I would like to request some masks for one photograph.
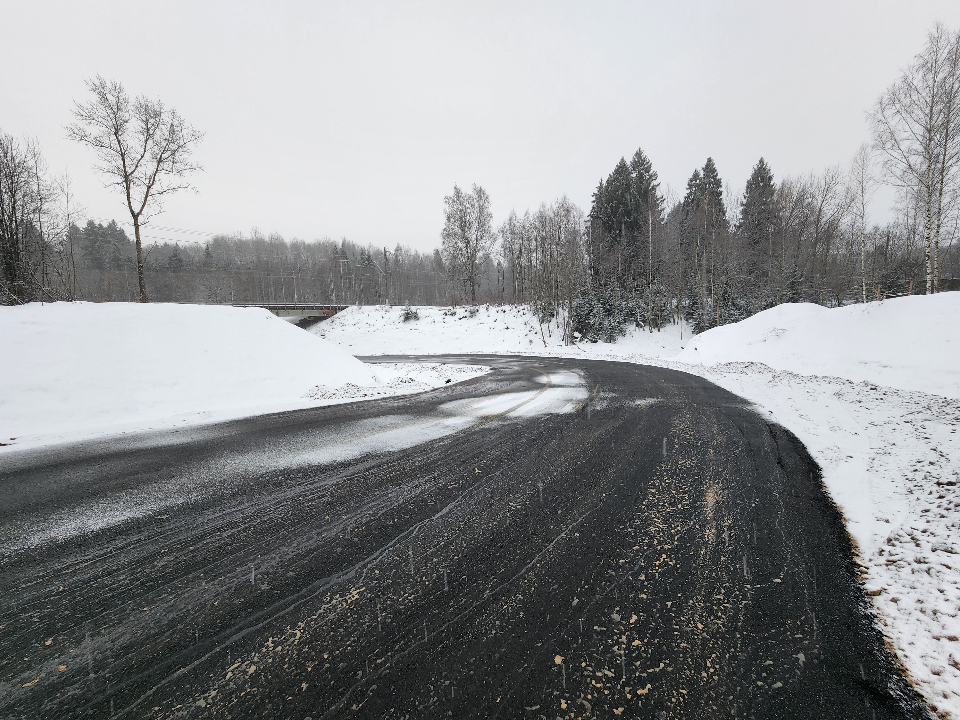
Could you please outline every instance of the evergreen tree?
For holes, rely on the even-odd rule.
[[[688,216],[699,210],[703,205],[704,186],[703,179],[700,169],[696,169],[688,180],[682,205],[684,216]]]
[[[132,258],[133,254],[133,249],[131,241],[123,229],[119,226],[115,220],[111,220],[106,226],[102,226],[102,231],[107,243],[105,259],[107,267],[114,269],[121,269],[124,265],[127,258]]]
[[[182,270],[184,266],[184,261],[180,251],[179,245],[175,244],[166,262],[166,268],[171,271],[176,272]]]
[[[680,224],[681,240],[686,246],[691,262],[686,269],[687,278],[682,281],[684,285],[683,315],[693,326],[694,332],[700,332],[723,323],[721,309],[724,305],[721,289],[729,284],[724,281],[727,270],[724,266],[723,239],[728,227],[722,187],[722,181],[712,157],[708,157],[702,169],[695,170],[688,181],[685,195],[681,204],[682,212]]]
[[[634,226],[643,229],[646,225],[648,211],[653,215],[653,221],[655,225],[661,222],[661,208],[662,200],[658,191],[659,185],[658,176],[647,156],[643,153],[642,149],[638,149],[631,160],[630,166],[634,203]]]
[[[617,238],[621,244],[627,231],[636,230],[636,222],[634,217],[633,180],[631,169],[622,157],[619,162],[598,191],[600,198],[599,207],[595,207],[595,215],[602,225],[603,230],[608,234]]]
[[[719,226],[726,226],[727,218],[723,195],[722,181],[712,157],[708,157],[702,171],[703,196],[707,199],[707,203],[714,221]]]
[[[103,226],[96,223],[92,220],[88,220],[82,232],[81,238],[83,259],[87,266],[96,270],[104,270],[107,266],[107,239]]]
[[[759,312],[776,304],[774,284],[774,262],[772,244],[777,223],[776,188],[772,172],[762,157],[755,166],[747,182],[737,230],[744,242],[744,269],[752,281],[751,286],[744,289],[742,295],[749,300],[752,313]]]
[[[776,214],[774,201],[776,189],[772,172],[762,157],[755,166],[747,182],[739,223],[737,229],[743,238],[754,248],[758,248],[769,239],[774,231]]]
[[[722,182],[713,159],[708,157],[703,169],[696,169],[688,181],[685,195],[682,204],[685,216],[689,218],[705,207],[709,209],[710,217],[707,221],[713,221],[717,227],[725,227],[727,220],[726,210],[723,195]]]

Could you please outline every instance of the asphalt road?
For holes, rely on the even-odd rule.
[[[194,430],[119,439],[0,456],[0,718],[495,718],[916,718],[929,716],[892,659],[871,617],[840,515],[823,490],[817,467],[797,440],[735,396],[695,376],[644,366],[571,360],[489,357],[492,374],[420,395],[266,416]]]

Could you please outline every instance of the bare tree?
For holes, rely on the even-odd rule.
[[[441,234],[443,259],[460,277],[469,293],[470,302],[475,304],[479,277],[479,270],[493,248],[496,238],[492,228],[492,217],[489,194],[481,187],[474,184],[472,192],[464,193],[456,184],[453,193],[444,198],[445,210],[445,223]]]
[[[937,220],[933,235],[933,258],[934,292],[940,292],[940,243],[944,216],[955,197],[955,188],[956,172],[960,163],[960,32],[951,34],[947,53],[943,87],[941,91],[941,107],[940,154],[936,216]]]
[[[875,180],[872,167],[872,156],[869,146],[864,142],[859,148],[853,159],[848,179],[852,200],[853,215],[860,244],[861,284],[863,304],[867,302],[866,278],[866,243],[867,205],[875,189]]]
[[[939,235],[942,222],[944,199],[950,185],[955,181],[960,157],[960,34],[949,32],[942,24],[936,24],[928,35],[925,50],[917,56],[898,81],[888,89],[878,101],[870,117],[876,148],[881,151],[888,176],[895,184],[912,190],[922,203],[927,293],[935,292],[938,272]]]
[[[72,180],[66,171],[55,180],[57,188],[57,194],[61,202],[61,206],[58,211],[61,226],[60,233],[62,240],[61,247],[67,267],[63,268],[62,273],[65,277],[61,280],[69,298],[74,300],[78,297],[77,274],[74,235],[71,231],[71,227],[76,216],[83,213],[83,209],[76,206],[75,198],[72,187]]]
[[[35,189],[32,183],[32,170],[29,155],[12,136],[0,133],[0,273],[2,296],[0,302],[17,304],[30,300],[27,290],[28,274],[26,268],[24,244],[27,226],[37,204],[34,197]]]
[[[97,76],[85,84],[93,97],[87,104],[76,103],[73,111],[77,122],[67,127],[68,137],[95,149],[99,163],[97,169],[107,177],[107,186],[115,186],[122,190],[134,228],[140,302],[147,302],[143,254],[140,230],[152,214],[160,212],[164,195],[192,187],[182,178],[202,168],[192,160],[193,150],[203,135],[183,120],[176,110],[166,107],[161,101],[138,96],[132,100],[120,83]]]

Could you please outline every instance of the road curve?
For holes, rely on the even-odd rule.
[[[739,398],[691,374],[630,364],[559,359],[467,356],[441,358],[493,366],[488,376],[421,394],[265,416],[192,430],[137,436],[0,456],[0,717],[5,718],[569,718],[927,718],[929,713],[905,680],[872,621],[841,516],[822,488],[817,466],[794,437]]]

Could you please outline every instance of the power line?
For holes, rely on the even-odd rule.
[[[170,232],[214,237],[218,235],[227,235],[227,233],[216,233],[162,226],[158,226],[150,224],[141,225],[142,229],[146,228]],[[101,218],[87,215],[87,219],[95,221],[102,224],[112,222],[117,222],[118,224],[132,226],[131,222],[124,220],[116,220],[116,218]],[[167,238],[151,238],[154,239],[169,239]]]
[[[180,238],[180,239],[157,236],[149,235],[145,234],[141,234],[142,239],[156,240],[160,240],[177,243],[182,241],[185,242],[200,242],[187,239]]]

